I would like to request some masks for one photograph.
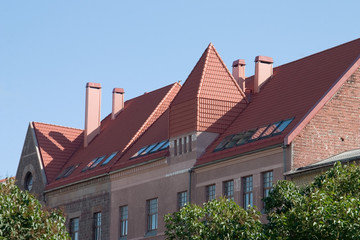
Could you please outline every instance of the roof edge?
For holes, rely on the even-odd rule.
[[[291,131],[285,136],[284,141],[284,145],[289,145],[310,121],[318,112],[332,97],[340,88],[343,84],[360,66],[360,54],[356,59],[349,67],[339,78],[327,91],[315,104],[305,115]]]
[[[34,122],[33,121],[29,123],[29,128],[31,128],[32,135],[36,151],[37,157],[39,162],[40,170],[45,186],[49,183],[46,172],[45,171],[43,158],[41,153],[38,141],[38,139],[35,128]]]

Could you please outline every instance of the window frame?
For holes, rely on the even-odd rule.
[[[79,217],[74,217],[76,218],[71,218],[69,221],[69,233],[71,240],[79,240],[79,224],[80,220]],[[77,223],[77,225],[74,224]],[[75,227],[76,225],[76,229]]]
[[[124,206],[120,206],[119,210],[120,224],[120,238],[122,238],[127,237],[128,233],[128,220],[129,216],[128,211],[128,205],[122,205]],[[126,215],[123,213],[126,212]]]
[[[183,207],[188,203],[188,198],[187,200],[188,194],[187,196],[187,191],[181,191],[183,192],[178,192],[177,195],[177,209],[179,210]]]
[[[242,178],[243,182],[243,207],[245,210],[249,209],[249,206],[253,207],[254,202],[253,189],[253,177],[254,176],[250,175]],[[247,204],[248,203],[250,204]]]
[[[157,231],[158,227],[158,198],[154,198],[146,201],[147,209],[147,228],[146,226],[147,232],[152,232]],[[151,208],[155,205],[156,205],[155,208]],[[151,211],[154,210],[154,212]]]
[[[101,240],[101,234],[102,220],[102,216],[101,212],[96,212],[93,214],[94,220],[94,240]]]
[[[263,199],[267,197],[272,190],[273,189],[274,181],[274,174],[273,170],[271,170],[262,173],[262,185],[263,189],[262,193],[263,195]],[[272,176],[267,176],[267,174],[269,174]],[[265,204],[263,201],[264,206],[265,208]],[[268,181],[266,181],[270,179],[272,180]]]
[[[206,188],[206,200],[207,202],[216,199],[216,184],[210,184],[212,185],[207,185]],[[212,194],[210,196],[210,193],[214,193]]]
[[[224,181],[223,184],[223,196],[228,199],[234,200],[234,180],[227,180],[229,181]],[[229,184],[231,185],[228,185]]]

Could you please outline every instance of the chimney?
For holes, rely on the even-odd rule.
[[[87,83],[86,88],[86,95],[85,118],[85,122],[84,143],[84,147],[87,147],[88,145],[95,136],[100,133],[100,121],[101,99],[101,85],[98,83]]]
[[[254,91],[255,93],[259,93],[261,85],[269,78],[273,75],[273,60],[271,57],[261,56],[257,56],[255,59],[255,68],[254,87]]]
[[[235,79],[242,90],[245,91],[245,60],[241,59],[237,59],[239,60],[234,61],[232,65],[232,74]]]
[[[124,108],[124,89],[122,88],[114,88],[112,94],[112,113],[111,118],[112,120],[116,118],[117,114]]]

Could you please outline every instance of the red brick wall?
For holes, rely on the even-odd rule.
[[[351,149],[360,148],[360,67],[343,85],[332,98],[324,106],[307,125],[297,137],[293,140],[293,164],[292,168],[302,167],[327,158],[331,156]]]

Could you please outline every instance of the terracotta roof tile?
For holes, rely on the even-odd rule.
[[[246,101],[244,98],[244,94],[241,90],[221,59],[213,45],[209,45],[188,77],[179,93],[174,100],[170,108],[170,135],[171,137],[192,131],[205,131],[221,133],[225,130],[238,114],[243,110],[246,105]]]
[[[80,164],[78,168],[68,177],[58,180],[47,186],[47,189],[49,189],[70,183],[82,180],[108,172],[112,164],[153,124],[168,108],[180,88],[180,84],[176,83],[143,95],[125,102],[123,110],[117,115],[116,119],[111,120],[111,114],[106,117],[101,123],[101,130],[99,135],[94,138],[86,148],[80,147],[62,169],[63,171],[70,166],[74,166]],[[108,156],[112,153],[117,151],[119,152],[115,158],[108,164],[104,166],[99,165],[93,169],[83,172],[82,170],[91,160],[104,155]]]
[[[52,182],[66,162],[71,156],[79,147],[83,142],[83,130],[79,129],[71,128],[49,124],[41,123],[37,122],[33,122],[34,127],[37,140],[44,167],[44,168],[48,183]]]
[[[228,157],[235,153],[240,154],[254,149],[254,145],[258,149],[271,145],[282,143],[286,135],[302,120],[305,115],[327,92],[335,83],[360,56],[360,38],[350,42],[298,60],[275,68],[273,77],[265,82],[259,93],[252,96],[251,101],[247,108],[243,111],[231,125],[214,143],[210,145],[205,154],[198,160],[197,165],[209,162],[218,159]],[[257,141],[257,142],[214,153],[213,150],[222,140],[226,136],[258,127],[278,121],[287,119],[294,117],[294,121],[288,126],[280,136]],[[254,77],[248,77],[245,82],[252,82]]]

